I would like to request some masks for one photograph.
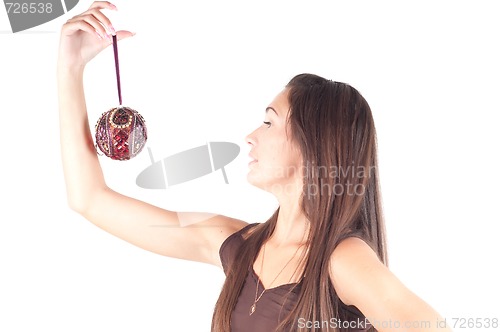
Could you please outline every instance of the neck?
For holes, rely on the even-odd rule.
[[[301,185],[297,187],[300,189],[293,192],[289,192],[284,195],[277,195],[280,208],[275,229],[269,240],[270,243],[276,247],[287,245],[300,245],[306,243],[310,225],[300,206],[301,189]]]

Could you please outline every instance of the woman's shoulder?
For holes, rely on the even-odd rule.
[[[378,275],[388,269],[380,259],[375,251],[363,238],[356,236],[350,236],[343,239],[334,250],[330,259],[330,277],[335,290],[342,302],[348,305],[356,304],[356,300],[368,296],[369,292],[367,290],[376,284],[376,280]]]
[[[256,228],[256,227],[262,223],[251,223],[243,226],[242,228],[231,234],[224,240],[220,247],[219,251],[219,255],[221,260],[222,266],[225,272],[229,263],[235,260],[237,251],[241,245]]]

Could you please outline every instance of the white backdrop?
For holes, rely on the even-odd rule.
[[[241,155],[226,168],[230,185],[226,185],[220,172],[165,190],[146,190],[135,186],[136,175],[151,163],[147,151],[124,163],[100,157],[109,185],[120,192],[172,210],[218,212],[252,222],[265,220],[277,206],[273,197],[246,184],[248,148],[243,138],[262,122],[265,107],[295,73],[309,72],[354,85],[371,104],[378,132],[381,182],[389,243],[390,268],[407,286],[437,309],[453,325],[453,318],[500,318],[498,281],[499,223],[498,133],[500,77],[498,34],[500,26],[496,1],[349,1],[243,1],[115,1],[119,12],[108,12],[116,28],[136,31],[136,36],[119,43],[124,104],[140,111],[147,121],[149,136],[148,144],[157,159],[212,141],[230,141],[241,145]],[[59,151],[58,119],[55,69],[59,28],[67,19],[86,9],[91,1],[81,1],[70,13],[26,32],[11,34],[5,11],[0,9],[0,106],[3,116],[1,129],[0,288],[0,331],[209,331],[212,312],[225,275],[215,267],[167,258],[139,249],[95,227],[67,207]],[[108,48],[87,67],[85,78],[87,103],[92,129],[101,113],[117,104],[112,48]],[[459,328],[455,330],[483,331],[487,329]]]

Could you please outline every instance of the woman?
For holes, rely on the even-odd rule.
[[[179,225],[177,214],[115,192],[106,186],[90,133],[84,97],[83,72],[86,64],[111,43],[110,34],[116,34],[119,40],[133,36],[128,30],[115,32],[109,20],[101,11],[117,9],[110,2],[93,2],[87,11],[67,21],[61,31],[58,66],[58,84],[60,115],[61,147],[68,202],[71,208],[101,228],[137,246],[166,256],[208,263],[223,268],[227,276],[214,313],[211,331],[338,331],[342,330],[415,331],[443,331],[438,313],[404,286],[387,268],[383,220],[378,189],[375,127],[369,106],[360,94],[347,84],[329,81],[315,75],[305,74],[294,77],[267,107],[264,124],[247,136],[253,160],[249,165],[248,179],[250,183],[275,195],[280,207],[266,223],[253,224],[220,215],[215,216],[192,227],[148,227],[152,224],[170,226]],[[426,324],[407,326],[413,322],[430,322]]]

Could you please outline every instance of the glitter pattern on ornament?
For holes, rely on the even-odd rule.
[[[128,107],[124,107],[120,106],[112,109],[102,114],[96,125],[96,146],[108,157],[115,160],[128,160],[136,156],[143,148],[147,140],[147,132],[145,122],[142,116],[136,111]]]

